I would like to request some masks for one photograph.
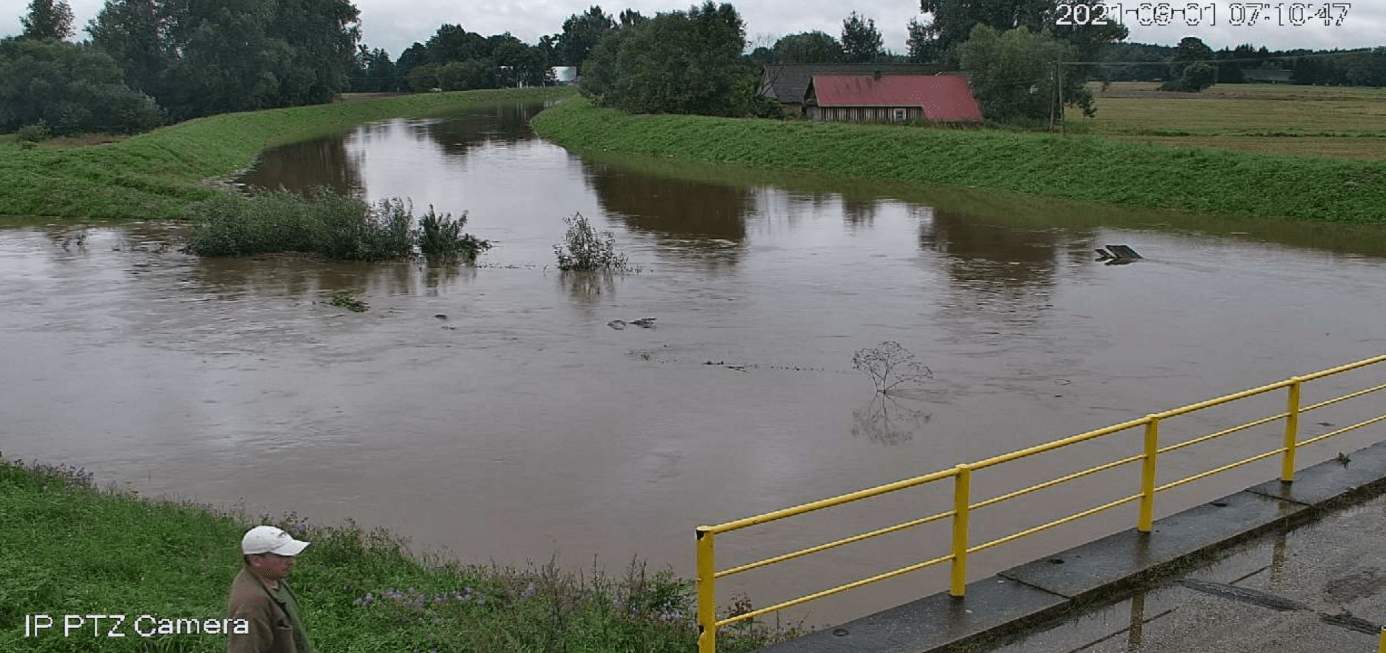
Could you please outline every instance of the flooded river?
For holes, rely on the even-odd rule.
[[[286,258],[204,260],[178,252],[177,228],[155,223],[76,225],[14,222],[0,232],[0,449],[6,457],[75,464],[137,491],[335,522],[348,518],[397,530],[423,549],[446,548],[467,562],[544,563],[619,571],[635,556],[691,577],[695,525],[725,521],[896,480],[1382,353],[1386,343],[1379,298],[1386,295],[1386,232],[1144,211],[966,191],[680,166],[668,161],[586,160],[533,136],[525,122],[539,107],[516,105],[449,120],[385,121],[344,136],[270,151],[247,183],[262,187],[330,185],[374,200],[395,195],[469,218],[467,231],[498,244],[473,267],[432,268],[416,263],[361,265]],[[722,598],[745,591],[758,606],[943,554],[946,525],[723,582]],[[945,509],[950,489],[941,487],[722,536],[717,543],[721,568]],[[1139,472],[1130,469],[1023,503],[978,511],[975,542],[1135,492]],[[609,230],[639,272],[613,276],[561,274],[552,251],[574,212]],[[973,557],[972,578],[1135,524],[1134,506]],[[817,626],[946,588],[944,573],[925,572],[812,605],[794,616]],[[1137,452],[1134,434],[974,480],[981,496]],[[933,378],[883,400],[852,363],[855,351],[897,341],[931,369]],[[1170,479],[1278,446],[1278,424],[1175,456],[1161,469]],[[1272,461],[1160,497],[1161,514],[1273,477],[1278,464]],[[1302,455],[1307,463],[1381,439],[1381,432],[1356,433]],[[1093,249],[1127,244],[1146,257],[1131,265],[1103,265]],[[370,306],[359,315],[325,303],[336,292],[352,293]],[[607,325],[653,316],[655,328]],[[1277,393],[1259,415],[1284,409]]]

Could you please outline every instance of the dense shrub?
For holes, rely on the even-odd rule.
[[[20,141],[40,142],[51,138],[51,133],[47,126],[45,121],[40,120],[38,122],[26,125],[17,130],[16,136]]]
[[[333,259],[367,261],[410,258],[421,254],[433,260],[472,260],[479,253],[490,247],[490,243],[461,232],[465,219],[453,220],[449,214],[437,215],[431,207],[415,230],[411,204],[398,198],[385,199],[372,207],[361,201],[322,189],[307,197],[286,191],[267,192],[250,197],[226,194],[196,205],[193,212],[194,221],[190,237],[192,250],[202,256],[237,256],[277,252],[315,253]]]
[[[1183,68],[1181,75],[1177,78],[1167,81],[1161,85],[1160,90],[1186,92],[1200,92],[1211,86],[1217,81],[1218,69],[1212,64],[1200,62],[1191,64]]]
[[[459,260],[474,260],[477,255],[491,248],[491,243],[462,232],[467,219],[466,211],[455,219],[446,213],[439,215],[434,211],[434,207],[430,205],[428,211],[418,217],[418,228],[415,236],[421,255],[430,261],[443,262]]]

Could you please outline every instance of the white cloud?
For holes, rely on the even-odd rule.
[[[395,58],[413,42],[424,42],[444,23],[460,24],[470,31],[490,35],[508,31],[527,43],[535,43],[541,35],[559,33],[566,17],[588,10],[593,0],[500,0],[490,3],[459,3],[454,0],[355,0],[362,16],[363,41],[372,47],[385,49]],[[1229,24],[1233,7],[1253,4],[1286,7],[1302,4],[1318,6],[1324,3],[1254,2],[1231,2],[1223,0],[1201,0],[1197,3],[1216,16],[1220,24],[1199,26],[1141,27],[1130,8],[1140,5],[1136,0],[1127,0],[1123,6],[1132,41],[1173,45],[1186,36],[1196,36],[1215,49],[1249,43],[1275,49],[1307,48],[1314,49],[1386,46],[1386,4],[1364,0],[1338,4],[1351,6],[1341,27],[1326,27],[1313,21],[1303,26],[1279,25],[1275,19],[1252,26]],[[842,22],[853,9],[876,22],[888,50],[905,53],[906,23],[911,18],[928,19],[918,12],[917,0],[899,0],[890,4],[854,5],[824,0],[760,0],[735,5],[746,23],[748,38],[770,43],[784,34],[816,30],[839,36]],[[601,4],[604,11],[614,15],[629,6],[648,16],[663,11],[687,9],[692,3],[672,3],[662,0],[632,0],[622,4]],[[79,32],[99,12],[103,0],[70,0]],[[25,8],[13,2],[10,15],[0,16],[0,34],[18,34],[21,30],[19,19]],[[1172,0],[1168,4],[1182,7],[1186,1]]]

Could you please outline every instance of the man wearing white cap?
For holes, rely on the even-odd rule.
[[[228,605],[230,619],[243,620],[248,624],[248,633],[230,635],[228,653],[316,653],[303,626],[298,601],[286,581],[298,555],[310,543],[297,540],[279,528],[268,526],[258,526],[249,530],[242,539],[243,567],[233,582]]]

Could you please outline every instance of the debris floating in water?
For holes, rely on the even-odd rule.
[[[655,317],[647,317],[627,322],[619,319],[608,322],[607,326],[617,330],[623,330],[628,324],[645,328],[654,328]]]
[[[1098,261],[1106,261],[1107,265],[1125,264],[1144,258],[1127,245],[1108,245],[1105,249],[1099,248],[1095,250],[1098,255]]]

